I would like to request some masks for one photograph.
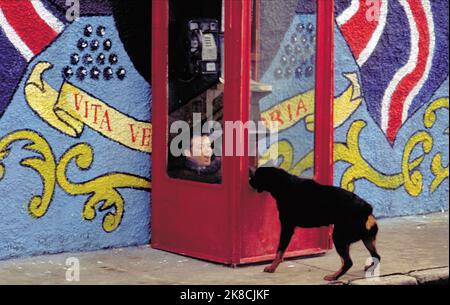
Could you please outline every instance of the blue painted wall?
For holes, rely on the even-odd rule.
[[[68,251],[89,250],[110,247],[146,244],[150,240],[151,170],[151,153],[130,148],[85,125],[81,135],[75,137],[68,135],[53,127],[33,110],[28,101],[32,97],[26,96],[25,87],[31,73],[39,62],[49,62],[53,67],[42,74],[42,79],[58,92],[64,80],[134,121],[151,122],[151,89],[149,83],[137,72],[122,43],[113,16],[102,16],[84,16],[72,23],[66,23],[61,19],[64,28],[49,45],[27,62],[19,52],[9,52],[9,57],[1,58],[2,83],[7,83],[11,97],[9,101],[1,100],[5,109],[0,118],[0,147],[3,140],[5,154],[0,157],[0,220],[0,259],[22,256]],[[32,168],[20,165],[23,160],[30,157],[42,157],[39,152],[45,145],[27,150],[25,145],[34,142],[27,139],[19,139],[6,145],[8,136],[17,134],[22,130],[36,132],[41,140],[48,143],[57,165],[61,157],[76,145],[87,144],[92,150],[92,163],[89,168],[83,170],[76,165],[75,159],[71,160],[65,172],[66,178],[73,183],[84,183],[105,175],[125,174],[128,179],[115,175],[117,179],[106,180],[105,184],[120,185],[116,190],[123,199],[123,216],[118,215],[116,224],[109,226],[104,223],[104,217],[110,212],[115,213],[120,200],[113,198],[109,207],[102,208],[103,201],[109,194],[99,199],[95,216],[91,221],[85,210],[88,201],[95,192],[71,194],[57,181],[45,214],[36,217],[29,206],[30,198],[44,193],[44,187],[51,188],[51,183],[45,182],[40,173]],[[10,41],[4,32],[0,32],[1,39],[0,54],[6,49],[11,50],[15,47],[14,41]],[[9,63],[15,60],[25,63],[24,73],[11,69],[10,77],[3,78],[8,72]],[[138,188],[128,185],[129,177],[133,177],[144,186]],[[86,78],[80,79],[76,70],[83,66],[87,71]],[[85,39],[90,45],[81,51],[78,45],[80,39]],[[100,72],[98,79],[92,78],[90,72],[95,65]],[[108,81],[103,73],[106,67],[111,67],[113,74]],[[96,59],[101,52],[106,55],[105,63],[101,64]],[[94,40],[100,41],[99,49],[93,50],[90,44]],[[71,63],[71,54],[79,54],[79,63]],[[93,63],[83,62],[83,55],[92,55]],[[109,55],[117,55],[118,63],[109,62]],[[93,33],[89,36],[84,32],[87,25],[92,27]],[[109,38],[112,49],[105,48],[102,43]],[[116,73],[121,67],[126,74],[120,79]],[[105,27],[104,37],[97,33],[98,27]],[[71,68],[73,75],[64,73],[66,66]],[[107,185],[96,190],[100,192],[106,189]],[[29,25],[30,31],[34,31],[33,25]],[[19,77],[20,81],[15,85],[15,80]],[[99,121],[102,112],[98,111]],[[47,11],[53,12],[50,6]]]

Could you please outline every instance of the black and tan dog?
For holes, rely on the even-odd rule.
[[[336,250],[342,260],[342,267],[335,273],[328,275],[323,279],[330,281],[337,279],[348,271],[353,265],[350,255],[350,245],[357,241],[362,240],[373,259],[372,265],[366,266],[366,270],[380,261],[380,257],[376,249],[375,244],[378,227],[372,212],[372,206],[355,194],[334,186],[326,186],[309,179],[303,179],[288,173],[284,170],[272,167],[260,167],[255,171],[251,171],[249,184],[259,192],[269,191],[277,203],[281,228],[279,244],[275,260],[263,271],[273,273],[283,260],[284,253],[290,241],[296,227],[309,228],[334,225],[333,240]]]

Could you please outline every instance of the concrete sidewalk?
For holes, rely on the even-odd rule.
[[[334,249],[325,255],[321,256],[288,260],[281,264],[276,273],[270,274],[261,272],[266,264],[261,264],[232,268],[161,251],[145,246],[80,253],[67,253],[0,261],[0,284],[210,284],[327,284],[322,278],[326,275],[337,270],[340,265],[340,260]],[[378,282],[364,279],[363,265],[368,257],[368,253],[361,242],[354,244],[351,252],[354,263],[353,268],[336,284],[419,284],[440,281],[448,282],[449,248],[449,223],[448,212],[417,216],[379,220],[380,231],[377,245],[382,258],[380,272],[382,276]],[[80,262],[80,282],[69,282],[65,280],[66,268],[65,262],[68,257],[77,257]]]

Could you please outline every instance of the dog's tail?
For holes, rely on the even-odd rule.
[[[354,193],[355,198],[354,200],[359,203],[360,207],[362,207],[362,214],[366,217],[367,217],[365,221],[364,226],[366,230],[366,234],[364,234],[368,237],[374,237],[377,235],[378,231],[378,227],[376,219],[373,214],[373,207],[366,201],[360,197],[355,194]]]
[[[369,215],[365,224],[365,227],[368,232],[368,236],[370,237],[374,237],[377,235],[378,231],[378,227],[377,222],[374,216],[372,214],[370,215]]]
[[[369,215],[367,220],[365,224],[367,230],[369,231],[377,224],[376,221],[375,217],[373,215]]]

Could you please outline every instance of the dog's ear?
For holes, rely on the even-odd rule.
[[[249,171],[249,177],[250,179],[254,178],[256,170],[256,168],[252,166],[250,166]]]

